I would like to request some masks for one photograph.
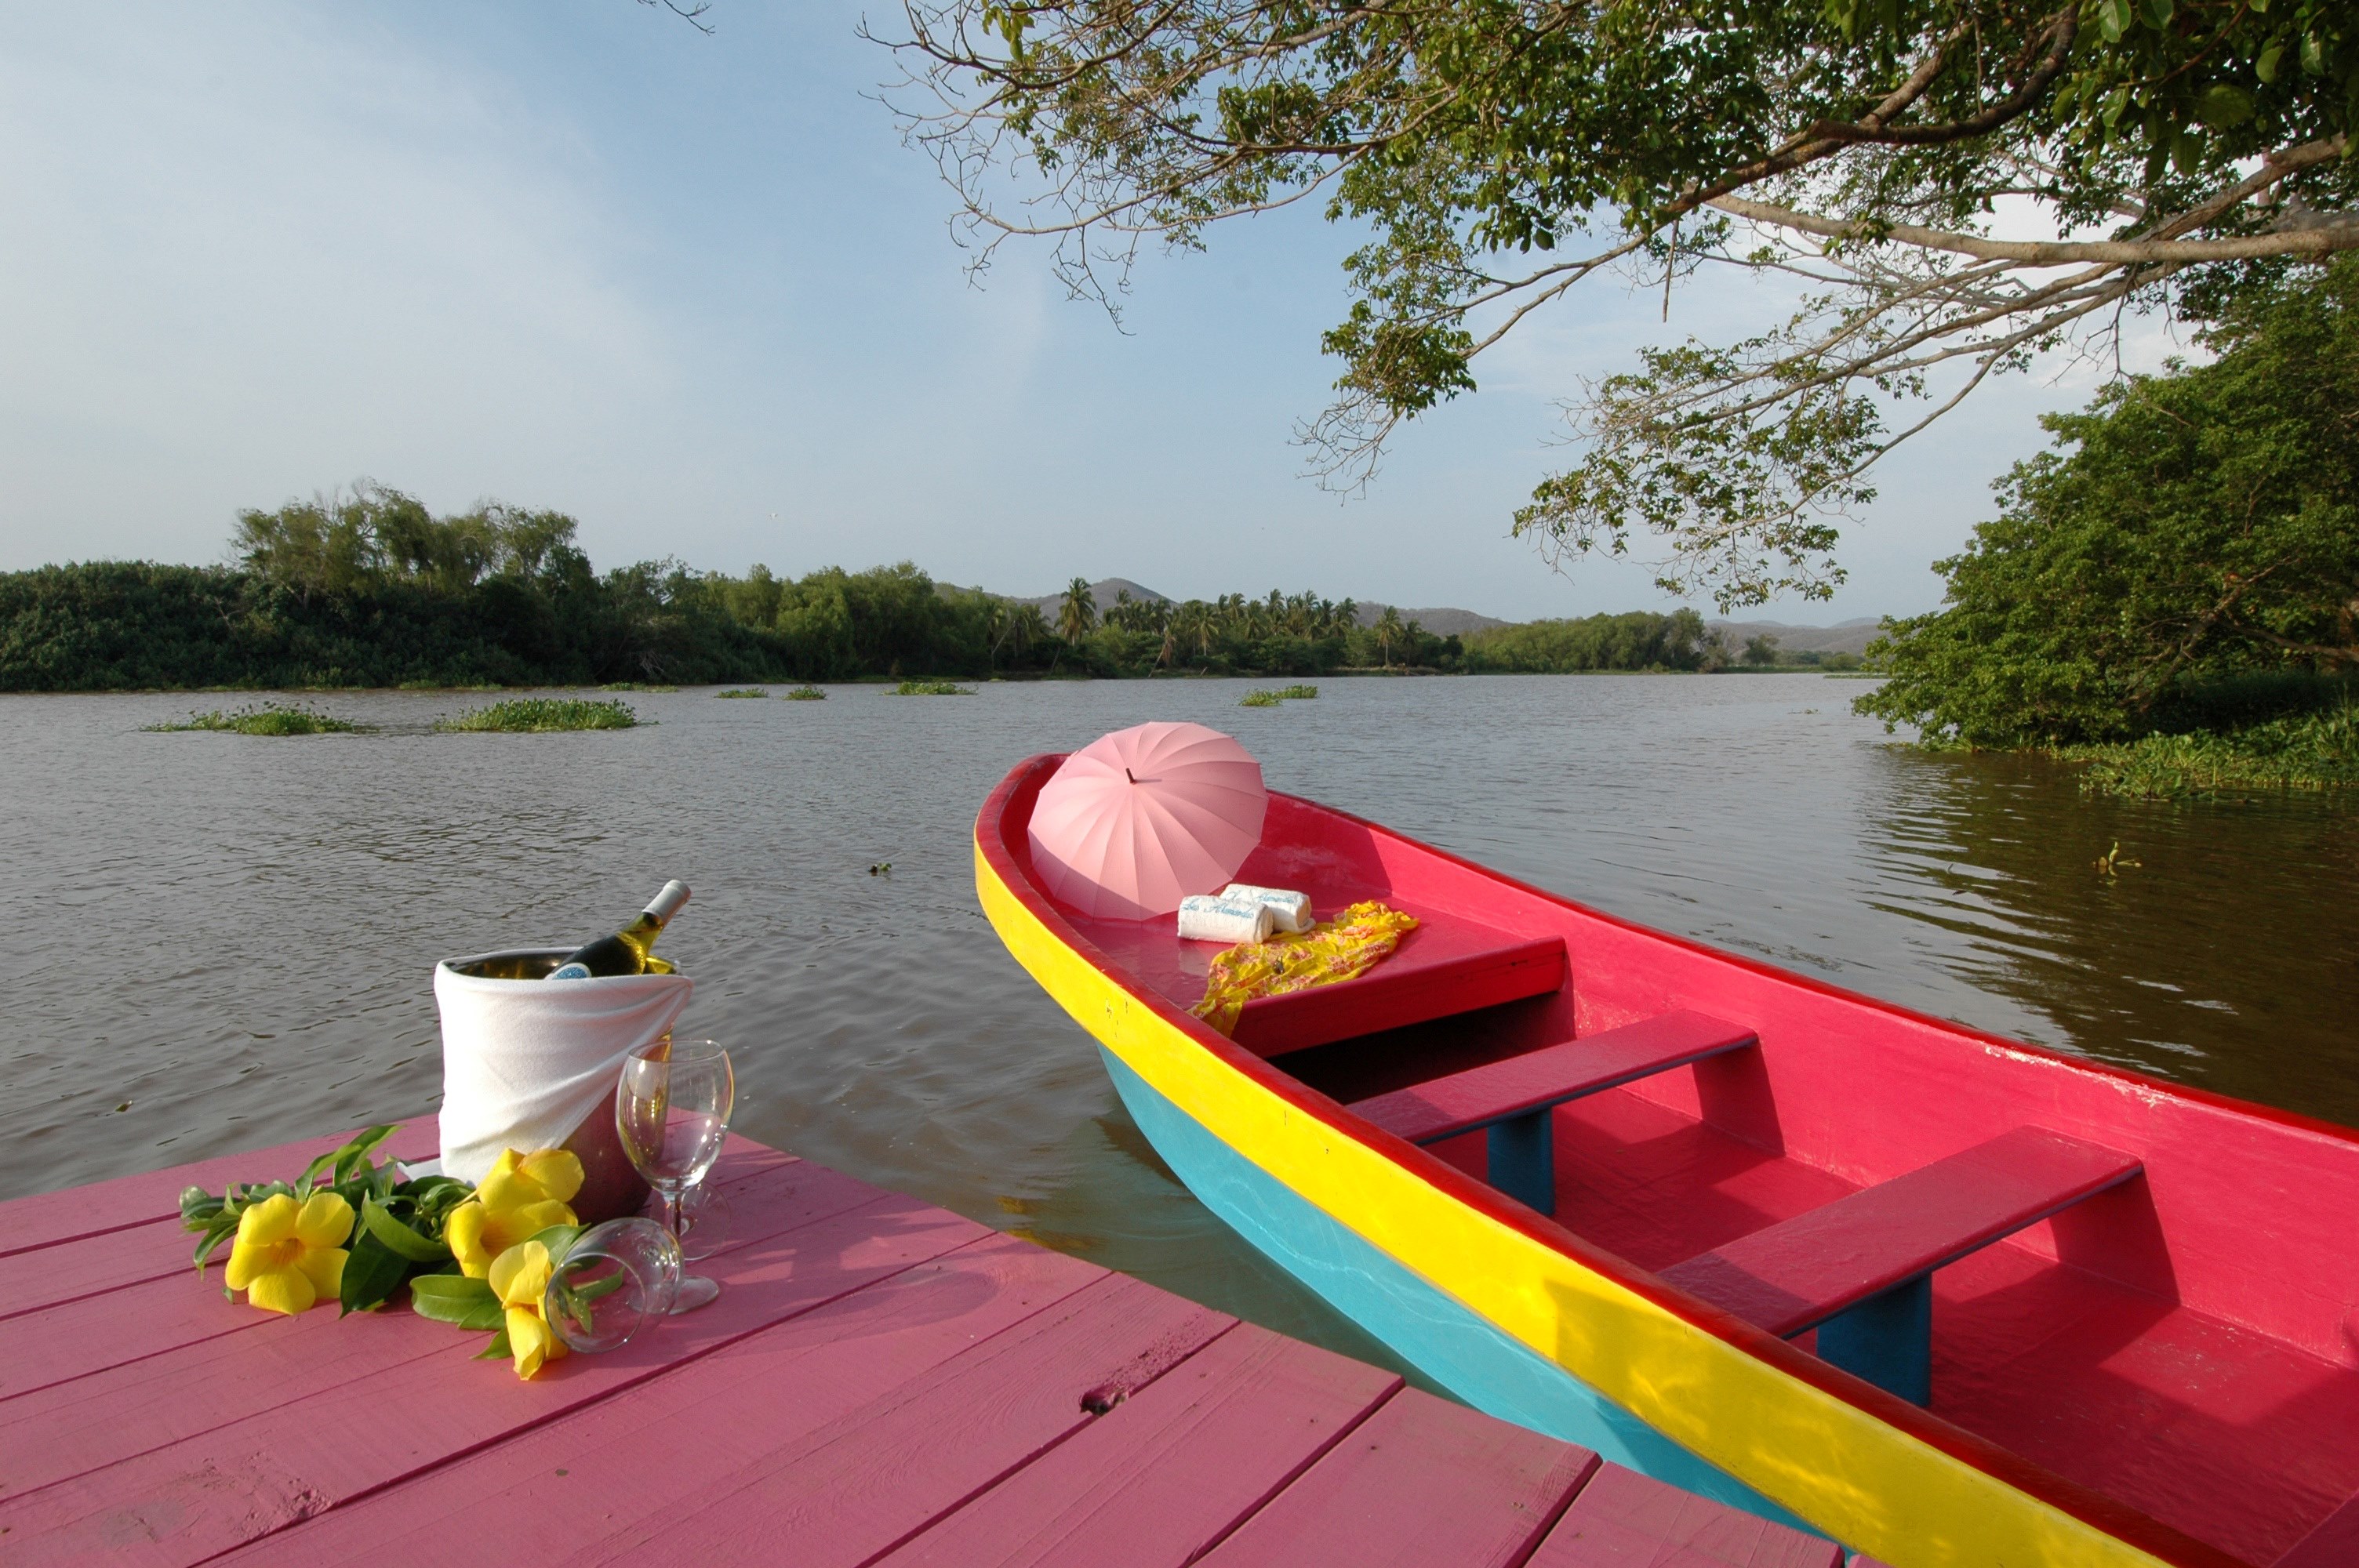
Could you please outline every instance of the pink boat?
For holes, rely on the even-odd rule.
[[[1896,1564],[2169,1563],[2193,1568],[2340,1568],[2359,1557],[2359,1134],[1978,1032],[1606,915],[1308,800],[1273,794],[1262,838],[1238,880],[1308,891],[1322,913],[1375,898],[1420,920],[1396,954],[1357,981],[1249,1003],[1230,1039],[1191,1016],[1213,947],[1179,942],[1170,922],[1091,919],[1057,902],[1034,876],[1025,834],[1032,803],[1059,757],[1021,762],[984,805],[974,832],[979,896],[1011,953],[1096,1037],[1126,1107],[1175,1173],[1246,1238],[1469,1404]]]

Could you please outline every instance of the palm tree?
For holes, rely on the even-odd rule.
[[[1172,619],[1173,629],[1183,642],[1193,642],[1199,657],[1209,657],[1216,623],[1214,612],[1212,606],[1199,600],[1190,600],[1180,606]]]
[[[1402,639],[1405,630],[1396,607],[1386,605],[1374,628],[1380,646],[1380,654],[1385,667],[1389,668],[1389,647],[1391,641]]]
[[[1070,583],[1060,606],[1058,630],[1068,643],[1077,644],[1096,624],[1096,608],[1090,583],[1076,576]]]

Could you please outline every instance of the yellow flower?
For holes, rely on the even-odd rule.
[[[578,1223],[567,1202],[580,1190],[584,1176],[579,1158],[562,1149],[525,1154],[512,1149],[504,1152],[470,1200],[451,1211],[444,1236],[465,1276],[486,1279],[495,1259],[548,1227]]]
[[[515,1367],[519,1379],[532,1379],[547,1361],[561,1358],[569,1348],[553,1332],[544,1318],[544,1301],[554,1267],[547,1248],[538,1241],[527,1241],[503,1250],[490,1267],[487,1281],[505,1307],[504,1322]]]
[[[278,1194],[244,1210],[226,1271],[226,1282],[231,1289],[246,1291],[252,1306],[293,1314],[310,1309],[320,1298],[338,1296],[347,1252],[342,1244],[352,1234],[354,1215],[346,1199],[332,1192],[321,1192],[299,1205],[292,1195]]]
[[[478,1185],[476,1196],[494,1210],[539,1201],[569,1203],[583,1184],[584,1173],[579,1158],[569,1150],[547,1150],[527,1154],[512,1149],[505,1151],[490,1172]]]

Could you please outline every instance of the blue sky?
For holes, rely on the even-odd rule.
[[[17,8],[0,47],[0,569],[106,557],[218,560],[234,514],[370,475],[451,512],[489,497],[570,511],[601,567],[665,554],[734,571],[759,559],[783,573],[912,558],[942,579],[1037,594],[1078,575],[1124,575],[1180,596],[1283,588],[1523,617],[1666,605],[1636,566],[1580,566],[1558,575],[1506,534],[1512,508],[1562,458],[1556,400],[1667,332],[1729,330],[1777,305],[1742,280],[1680,294],[1664,329],[1657,294],[1603,282],[1480,368],[1484,388],[1410,427],[1365,498],[1343,502],[1304,479],[1290,429],[1321,406],[1335,368],[1316,348],[1345,302],[1338,263],[1351,238],[1300,210],[1216,232],[1210,255],[1152,259],[1138,274],[1123,331],[1054,285],[1044,251],[1013,248],[977,288],[950,235],[951,196],[874,97],[893,62],[855,35],[859,6],[717,0],[712,38],[630,0],[474,5],[415,0],[308,8],[267,4]],[[1851,583],[1831,605],[1782,604],[1765,613],[1810,622],[1926,609],[1940,594],[1930,570],[1987,511],[1987,481],[2039,442],[2036,412],[2084,399],[2088,384],[2016,380],[1888,463],[1875,512],[1846,532]]]

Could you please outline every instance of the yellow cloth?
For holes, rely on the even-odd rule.
[[[1375,901],[1352,905],[1336,917],[1300,933],[1281,933],[1264,942],[1240,944],[1224,950],[1212,958],[1204,997],[1190,1011],[1224,1035],[1232,1033],[1245,1004],[1253,999],[1284,994],[1354,979],[1394,951],[1402,936],[1418,926],[1418,919]]]

